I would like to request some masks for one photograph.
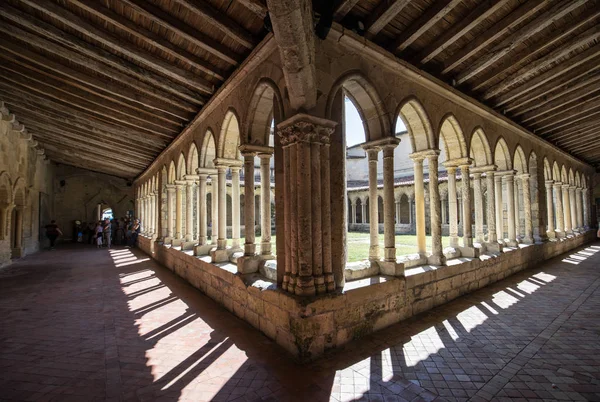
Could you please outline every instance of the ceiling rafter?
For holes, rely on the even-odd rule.
[[[360,0],[341,0],[335,10],[334,15],[334,19],[338,21],[342,20],[354,7],[359,1]]]
[[[390,1],[382,1],[375,9],[368,18],[366,22],[366,37],[370,39],[374,38],[382,29],[400,13],[402,9],[410,3],[410,0],[392,0]]]

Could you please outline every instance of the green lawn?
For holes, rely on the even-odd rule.
[[[347,234],[348,254],[348,262],[354,262],[368,259],[369,251],[369,233],[355,232],[350,232]],[[396,256],[411,254],[417,253],[417,239],[416,235],[396,235]],[[384,234],[379,234],[380,251],[383,256],[384,240]],[[443,248],[449,245],[449,237],[442,237]],[[273,252],[275,254],[276,237],[273,235],[271,240]],[[427,236],[426,241],[427,249],[430,250],[431,246],[431,236]],[[255,241],[257,245],[257,251],[259,251],[259,245],[262,237],[257,236]]]

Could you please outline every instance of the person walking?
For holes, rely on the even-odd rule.
[[[101,248],[103,239],[103,230],[102,221],[98,221],[95,228],[95,235],[97,247],[98,249]]]
[[[58,237],[59,236],[63,234],[62,232],[56,224],[56,220],[51,220],[50,224],[45,226],[46,231],[46,235],[50,242],[50,249],[53,250],[55,249],[55,242]]]
[[[103,229],[104,241],[104,245],[108,248],[112,247],[111,246],[112,230],[112,225],[110,219],[106,218],[104,222]]]
[[[129,240],[129,247],[134,247],[136,244],[137,240],[140,230],[140,226],[139,219],[135,219],[132,224],[131,227],[131,234]]]

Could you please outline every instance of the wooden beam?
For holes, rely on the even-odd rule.
[[[551,69],[541,74],[522,85],[515,88],[496,98],[494,103],[494,107],[499,107],[518,97],[519,97],[561,76],[581,65],[597,57],[600,53],[600,45],[596,45],[589,48],[583,52],[561,64],[556,68]]]
[[[572,107],[578,107],[580,100],[583,101],[590,95],[596,96],[600,96],[600,82],[596,82],[581,89],[581,91],[573,92],[566,96],[560,98],[548,103],[541,107],[537,108],[530,112],[523,115],[520,120],[522,123],[526,123],[530,121],[541,117],[555,111],[557,112],[567,110]],[[567,106],[571,104],[576,102],[578,104]],[[597,81],[600,81],[600,76],[599,76]]]
[[[238,25],[238,23],[228,17],[226,13],[215,9],[207,2],[199,2],[187,0],[174,0],[174,2],[188,9],[194,13],[204,18],[207,23],[213,26],[224,34],[243,46],[249,49],[253,49],[257,43],[256,39],[249,33]]]
[[[433,43],[429,45],[415,58],[416,64],[419,63],[425,64],[442,52],[475,27],[487,18],[494,14],[498,10],[506,5],[509,0],[486,0],[478,5],[466,16],[453,25],[440,36]]]
[[[504,60],[502,63],[497,63],[482,74],[478,76],[477,81],[469,87],[472,93],[489,84],[500,75],[511,69],[513,70],[518,67],[522,67],[528,64],[530,60],[534,60],[561,41],[570,37],[572,33],[596,19],[600,14],[600,8],[596,11],[593,11],[586,17],[571,24],[567,24],[557,30],[552,32],[550,36],[541,38],[535,43],[509,58]]]
[[[62,144],[47,139],[41,140],[37,141],[48,151],[58,154],[62,154],[63,157],[72,159],[73,160],[78,160],[83,163],[93,166],[99,165],[100,166],[105,166],[111,168],[116,168],[120,170],[134,172],[143,170],[143,167],[132,166],[124,163],[114,163],[118,161],[110,160],[113,158],[107,158],[108,160],[101,158],[92,159],[87,157],[87,153],[79,152],[79,150],[67,148],[62,148]]]
[[[131,179],[138,175],[142,170],[117,165],[103,162],[93,163],[82,161],[82,158],[76,156],[71,153],[67,153],[51,145],[49,145],[45,148],[47,157],[56,163],[59,163],[100,173],[107,174],[121,178]]]
[[[120,124],[136,129],[140,129],[150,133],[169,138],[174,138],[179,132],[177,127],[168,127],[163,123],[158,122],[152,118],[143,119],[133,114],[124,113],[120,110],[105,106],[85,97],[81,98],[70,94],[60,89],[56,90],[42,82],[38,82],[28,77],[26,78],[14,73],[9,72],[3,75],[4,83],[0,82],[0,87],[4,84],[10,84],[6,87],[13,87],[20,90],[24,89],[45,98],[49,98],[66,104],[69,106],[86,111],[95,115],[99,115]],[[0,65],[0,71],[6,71],[3,65]]]
[[[72,3],[83,9],[96,17],[113,25],[133,36],[157,48],[174,57],[179,59],[212,77],[220,81],[224,81],[226,76],[225,72],[205,60],[186,50],[176,46],[163,37],[135,23],[121,15],[102,5],[102,3],[95,0],[68,0]]]
[[[452,9],[462,2],[462,0],[440,0],[436,1],[408,27],[402,31],[398,38],[394,42],[391,48],[392,53],[401,52],[410,46],[415,41],[449,13]]]
[[[600,121],[592,121],[594,122],[587,123],[571,129],[565,130],[551,134],[547,135],[538,135],[550,141],[559,140],[563,139],[565,137],[569,138],[573,138],[578,137],[580,133],[586,132],[591,129],[600,128]]]
[[[264,19],[266,16],[268,11],[266,6],[265,6],[256,0],[235,0],[250,11],[257,15],[258,18]]]
[[[575,138],[572,138],[569,140],[560,139],[556,140],[551,140],[563,149],[567,149],[574,144],[577,144],[582,142],[589,143],[594,143],[593,139],[597,138],[597,135],[599,128],[597,125],[596,127],[585,129],[587,130],[580,132],[582,133]]]
[[[366,37],[369,39],[373,39],[389,22],[393,20],[402,9],[410,3],[410,0],[382,0],[380,3],[370,15],[367,19],[366,24]]]
[[[28,50],[13,41],[0,38],[0,48],[6,50],[14,55],[11,60],[23,65],[34,64],[40,67],[51,70],[60,76],[66,77],[96,88],[107,91],[114,95],[140,104],[150,109],[163,111],[186,121],[190,118],[188,112],[197,112],[198,108],[172,96],[124,74],[112,72],[104,66],[104,74],[108,79],[103,79],[88,75],[35,53]],[[4,52],[0,52],[0,57],[9,58]],[[161,99],[160,94],[166,96]],[[27,60],[27,64],[22,61]],[[143,95],[137,91],[144,93]]]
[[[358,2],[360,0],[341,0],[337,6],[334,13],[334,19],[339,22],[340,21],[347,15]]]
[[[565,16],[571,12],[585,4],[589,0],[565,0],[539,16],[532,21],[505,38],[488,52],[482,56],[478,57],[476,61],[472,63],[455,77],[456,83],[459,85],[480,73],[510,53],[518,46]]]
[[[576,116],[570,116],[571,118],[557,125],[552,126],[548,126],[546,130],[536,130],[536,132],[540,132],[540,134],[546,134],[566,127],[595,121],[599,118],[600,110],[591,109],[593,110],[585,110],[585,114]]]
[[[198,90],[210,95],[214,92],[214,85],[192,73],[152,54],[107,31],[97,28],[78,16],[52,2],[40,2],[36,0],[18,0],[59,21],[70,28],[95,40],[108,48],[133,60],[149,69],[157,72],[174,82],[165,87],[163,81],[147,71],[143,79],[152,80],[153,85],[162,85],[164,90],[168,90],[178,96],[188,99],[195,98],[197,103],[201,103],[205,100],[194,92]],[[96,47],[96,51],[91,53],[96,55],[99,53],[103,54],[103,60],[113,67],[120,66],[131,72],[140,73],[139,69],[134,69],[132,64]],[[90,47],[80,46],[88,51]],[[74,40],[70,40],[66,43],[73,44]],[[177,81],[185,86],[175,84]],[[169,85],[174,89],[168,89]],[[188,89],[194,87],[194,91]]]
[[[600,72],[600,65],[594,61],[590,61],[575,68],[563,75],[552,80],[550,85],[540,87],[518,97],[512,100],[511,103],[506,105],[503,110],[507,112],[523,107],[535,101],[543,101],[553,93],[555,94],[569,91],[579,83],[588,79],[594,74]]]
[[[600,81],[600,74],[595,74],[597,75],[585,76],[568,85],[563,89],[551,95],[547,95],[533,104],[520,108],[516,112],[511,113],[511,117],[517,117],[526,114],[527,112],[534,111],[531,113],[537,113],[538,110],[545,110],[541,108],[551,105],[560,105],[563,101],[567,103],[574,99],[582,95],[585,95],[590,92],[587,88],[596,88],[594,84]],[[582,90],[581,94],[577,91]]]
[[[452,71],[461,64],[488,46],[513,28],[529,18],[543,8],[548,4],[548,0],[529,0],[481,34],[471,41],[463,48],[444,61],[444,66],[441,73],[445,75]]]
[[[593,94],[585,99],[581,99],[577,104],[570,107],[563,107],[552,115],[546,117],[541,119],[536,119],[528,124],[537,128],[535,130],[541,130],[545,128],[569,119],[574,116],[584,113],[590,109],[588,108],[600,107],[600,94]],[[582,110],[583,106],[587,109]]]
[[[567,42],[563,44],[556,50],[537,60],[522,68],[496,85],[486,91],[483,95],[483,99],[488,99],[499,94],[507,91],[518,84],[528,80],[543,71],[546,71],[549,67],[559,63],[564,59],[569,57],[571,53],[577,51],[600,38],[600,25],[596,25]]]
[[[567,148],[569,151],[576,150],[581,151],[594,146],[600,146],[600,142],[594,141],[595,136],[597,139],[597,131],[595,130],[587,134],[583,135],[575,141],[571,142],[566,145],[564,145],[566,150]]]
[[[210,37],[186,24],[155,6],[145,0],[119,0],[123,3],[165,29],[175,33],[199,47],[231,65],[236,66],[240,64],[240,56],[235,53],[230,49]]]

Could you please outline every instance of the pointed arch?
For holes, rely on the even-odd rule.
[[[575,186],[581,188],[581,181],[580,174],[577,170],[575,173],[575,180],[574,182]]]
[[[26,204],[25,195],[26,197],[25,188],[25,182],[23,178],[19,177],[19,179],[18,177],[13,185],[12,194],[13,192],[13,204],[17,205],[18,206],[23,206]]]
[[[275,126],[283,120],[283,103],[279,89],[273,81],[264,77],[258,83],[254,91],[245,120],[246,124],[244,131],[244,135],[242,139],[242,143],[257,145],[268,146],[271,132],[271,123],[274,118]]]
[[[230,159],[241,159],[241,155],[239,151],[240,139],[240,128],[239,119],[237,113],[234,109],[229,109],[227,112],[223,121],[218,141],[219,141],[217,150],[220,157]]]
[[[552,168],[549,161],[547,157],[544,157],[543,164],[544,162],[544,176],[545,180],[553,180]]]
[[[510,154],[508,146],[504,138],[501,137],[497,140],[494,152],[494,162],[497,166],[498,170],[502,171],[504,170],[508,170],[512,169],[512,163]]]
[[[477,127],[473,132],[471,139],[469,150],[469,157],[473,160],[474,166],[478,167],[492,165],[493,161],[490,145],[485,133],[481,127]]]
[[[568,182],[570,185],[574,185],[575,183],[574,173],[572,168],[569,168],[568,175]]]
[[[403,122],[409,134],[410,139],[413,152],[416,152],[435,148],[435,137],[431,122],[423,106],[416,97],[412,96],[400,103],[396,114]]]
[[[453,160],[467,157],[467,149],[464,134],[456,118],[451,114],[447,114],[442,120],[439,127],[438,142],[438,148],[441,148],[441,143],[443,140],[444,146],[441,152],[444,152],[447,160]]]
[[[169,166],[168,177],[168,184],[174,184],[174,183],[177,178],[177,173],[174,161],[171,161]]]
[[[518,174],[528,173],[528,162],[525,156],[525,154],[521,146],[519,144],[515,149],[513,161],[513,166],[517,173]]]
[[[187,170],[188,174],[196,174],[196,170],[199,166],[199,159],[198,150],[196,145],[194,141],[192,141],[189,148],[187,164]]]
[[[561,180],[563,184],[569,184],[568,174],[566,169],[565,165],[562,165],[561,170]]]
[[[182,180],[184,179],[186,174],[187,174],[186,170],[186,166],[184,154],[182,153],[181,153],[178,160],[176,174],[177,180]]]
[[[553,164],[552,174],[553,180],[557,182],[561,182],[561,175],[560,168],[557,162],[555,160]]]
[[[12,186],[10,178],[6,171],[2,171],[0,174],[0,205],[7,205],[11,203],[13,198]]]
[[[216,157],[216,150],[213,132],[211,129],[208,129],[205,134],[202,143],[200,153],[200,166],[206,168],[214,168],[214,160]]]
[[[366,140],[370,141],[393,135],[390,125],[390,120],[389,115],[377,91],[370,81],[359,72],[354,71],[345,74],[340,77],[332,87],[328,97],[327,108],[326,114],[330,119],[333,109],[333,104],[341,90],[351,100],[356,107],[362,120],[365,132]]]

